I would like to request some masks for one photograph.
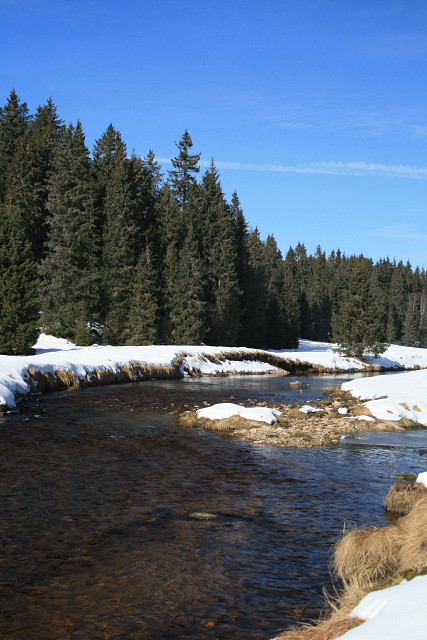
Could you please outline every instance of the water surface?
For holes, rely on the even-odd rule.
[[[404,447],[343,440],[338,445],[308,450],[283,449],[240,441],[223,434],[177,428],[174,413],[210,401],[256,399],[272,401],[305,401],[321,396],[323,386],[341,383],[329,376],[299,378],[303,383],[302,393],[289,385],[290,378],[252,377],[152,382],[48,395],[24,407],[21,413],[1,419],[0,440],[3,454],[1,520],[2,558],[0,588],[2,599],[0,634],[3,638],[56,640],[60,638],[103,639],[267,639],[299,620],[316,618],[323,604],[322,586],[333,588],[328,566],[331,545],[339,538],[345,525],[388,524],[381,502],[396,471],[426,471],[426,450],[409,438]],[[219,515],[214,521],[193,520],[187,514],[201,510]]]

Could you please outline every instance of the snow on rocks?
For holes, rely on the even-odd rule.
[[[368,593],[352,611],[351,616],[367,621],[339,637],[348,640],[425,640],[427,625],[427,609],[425,605],[427,598],[427,576],[418,576],[409,581],[403,580],[400,584],[381,590]]]
[[[389,375],[380,375],[367,378],[361,378],[345,382],[342,386],[343,390],[350,391],[352,395],[364,401],[365,405],[376,419],[391,421],[398,421],[404,418],[427,426],[427,369],[399,374]]]
[[[304,405],[300,407],[299,411],[306,414],[320,412],[324,412],[324,409],[320,408],[318,408],[308,405]]]
[[[198,410],[196,415],[200,418],[206,418],[212,420],[223,420],[235,416],[239,416],[248,420],[263,422],[265,422],[270,425],[277,423],[277,416],[284,416],[280,411],[266,407],[256,407],[246,408],[233,403],[221,403]]]

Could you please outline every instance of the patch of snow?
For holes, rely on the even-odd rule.
[[[398,585],[385,589],[367,594],[351,613],[352,616],[367,620],[362,624],[339,637],[349,640],[425,640],[427,636],[427,608],[425,604],[427,600],[427,576],[419,576],[409,581],[405,580]]]
[[[416,479],[416,483],[420,483],[427,487],[427,472],[421,472],[423,473],[419,473]]]
[[[348,414],[348,409],[344,407],[340,407],[339,409],[338,407],[338,413],[344,415]]]
[[[343,383],[342,389],[350,392],[354,396],[364,400],[364,404],[377,419],[396,421],[406,418],[427,426],[427,369],[392,375],[382,375],[356,379]]]
[[[306,414],[318,412],[323,412],[324,410],[325,409],[317,408],[313,407],[309,405],[304,405],[300,407],[299,411],[304,413]]]
[[[247,408],[231,403],[220,403],[212,406],[197,410],[198,417],[203,417],[212,420],[220,420],[229,418],[237,415],[247,419],[261,422],[265,422],[271,425],[277,422],[277,416],[282,416],[283,414],[277,410],[264,407],[255,407]]]
[[[373,417],[365,415],[361,415],[359,416],[351,417],[348,419],[363,421],[375,421],[375,419]]]

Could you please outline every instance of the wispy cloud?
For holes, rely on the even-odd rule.
[[[413,130],[414,137],[418,139],[423,139],[427,138],[427,126],[414,125]]]
[[[276,172],[285,173],[318,174],[366,177],[382,176],[386,177],[418,179],[427,179],[427,168],[402,165],[387,165],[375,163],[355,162],[328,162],[312,163],[292,165],[274,165],[247,164],[223,161],[215,161],[215,165],[218,169],[244,171]],[[171,163],[170,159],[162,158],[156,158],[159,162],[167,164]],[[200,164],[203,168],[209,166],[210,161],[201,161]]]
[[[427,241],[427,234],[423,233],[420,233],[418,228],[414,225],[402,224],[396,224],[391,226],[384,228],[378,231],[378,235],[380,235],[383,237],[393,238],[397,238],[403,240],[414,240],[419,242],[423,242]]]

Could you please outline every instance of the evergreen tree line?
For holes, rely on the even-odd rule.
[[[13,90],[0,114],[0,353],[27,354],[40,330],[81,344],[205,344],[262,348],[296,348],[299,337],[323,341],[338,340],[352,355],[364,355],[353,347],[357,331],[361,342],[379,352],[385,341],[417,346],[427,345],[427,277],[425,271],[387,259],[374,263],[368,258],[332,252],[328,257],[320,247],[310,256],[302,243],[290,248],[283,258],[273,234],[263,241],[257,229],[249,229],[236,192],[227,203],[214,162],[200,177],[200,154],[192,152],[193,143],[187,130],[179,141],[172,169],[164,176],[152,150],[143,158],[129,153],[120,133],[111,124],[89,152],[81,123],[65,125],[51,99],[32,116]]]

